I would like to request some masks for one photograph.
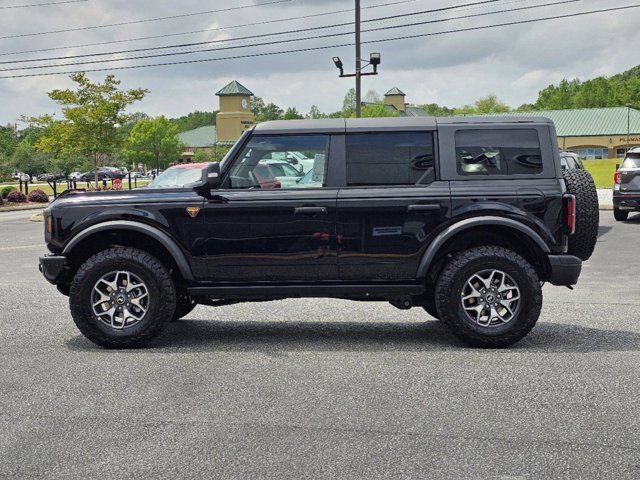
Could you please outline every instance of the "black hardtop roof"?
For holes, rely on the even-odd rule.
[[[417,130],[436,131],[439,125],[474,124],[485,125],[489,124],[502,125],[533,124],[553,124],[550,119],[543,117],[481,116],[483,117],[398,117],[330,119],[282,120],[264,122],[254,126],[254,133],[258,135],[283,134],[366,132],[373,131],[398,131]]]

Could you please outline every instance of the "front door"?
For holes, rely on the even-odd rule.
[[[337,232],[339,243],[339,270],[341,281],[403,281],[414,280],[423,253],[439,227],[450,217],[450,195],[448,182],[436,181],[433,140],[433,133],[428,131],[419,132],[346,134],[347,187],[339,191],[338,199],[338,219]]]
[[[223,179],[222,188],[213,192],[213,197],[205,202],[205,238],[209,276],[215,282],[309,281],[337,280],[337,258],[335,238],[335,224],[337,189],[327,187],[326,176],[330,139],[329,135],[253,135],[234,160]],[[296,152],[297,162],[289,162],[290,152]]]

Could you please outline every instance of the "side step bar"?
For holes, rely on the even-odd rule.
[[[421,284],[410,283],[408,284],[303,284],[297,285],[293,284],[269,285],[230,285],[198,286],[189,288],[188,293],[193,296],[203,296],[221,298],[236,297],[320,297],[371,296],[419,295],[425,293],[425,286]]]

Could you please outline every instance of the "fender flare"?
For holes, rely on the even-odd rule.
[[[91,226],[83,230],[71,239],[64,248],[62,254],[65,256],[71,252],[75,246],[88,237],[98,232],[115,229],[122,229],[136,231],[147,235],[157,241],[166,248],[174,260],[182,276],[187,280],[194,280],[193,273],[185,255],[175,240],[158,228],[142,223],[138,222],[122,220],[102,222]]]
[[[494,216],[480,216],[482,217],[470,218],[461,220],[449,226],[434,238],[425,252],[418,267],[417,278],[421,279],[425,279],[431,263],[440,249],[450,238],[459,233],[472,227],[492,225],[497,226],[505,226],[519,231],[524,234],[536,244],[542,252],[547,254],[552,253],[544,240],[534,230],[518,221],[509,218]]]

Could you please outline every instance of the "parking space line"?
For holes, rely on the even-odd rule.
[[[0,247],[0,251],[9,251],[22,249],[37,248],[46,248],[45,245],[41,244],[36,244],[38,245],[26,245],[22,246],[6,247]]]

